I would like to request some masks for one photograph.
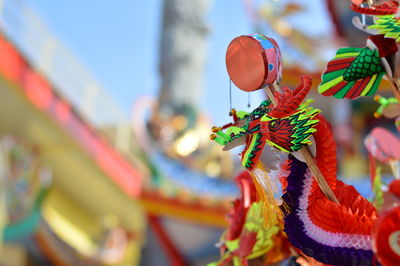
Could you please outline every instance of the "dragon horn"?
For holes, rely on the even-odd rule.
[[[304,75],[305,76],[301,76],[300,79],[301,80],[299,86],[295,89],[294,94],[298,95],[298,93],[300,98],[301,96],[300,102],[299,104],[304,101],[304,99],[310,91],[312,83],[312,78],[308,76]]]
[[[288,88],[283,88],[283,93],[275,92],[274,97],[277,103],[274,107],[267,115],[277,118],[282,118],[290,115],[294,113],[302,102],[303,102],[305,98],[311,89],[312,81],[311,77],[307,76],[300,76],[300,83],[298,87],[293,91]]]

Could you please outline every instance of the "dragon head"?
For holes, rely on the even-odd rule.
[[[302,146],[311,143],[309,138],[315,131],[315,126],[319,121],[314,117],[321,111],[308,106],[311,100],[306,101],[302,103],[311,88],[311,78],[303,75],[300,86],[293,91],[288,88],[284,88],[282,93],[274,93],[276,104],[272,105],[271,101],[265,101],[250,113],[243,114],[240,120],[226,127],[225,133],[222,128],[217,128],[211,138],[215,140],[218,144],[224,145],[224,151],[240,145],[246,145],[242,153],[242,165],[251,171],[254,168],[259,160],[266,143],[273,147],[285,152],[295,152],[302,148]]]
[[[271,110],[273,106],[270,100],[266,101],[263,101],[260,105],[260,106],[253,110],[246,118],[246,122],[245,127],[247,132],[255,132],[259,130],[260,130],[260,123],[263,117],[268,114]]]

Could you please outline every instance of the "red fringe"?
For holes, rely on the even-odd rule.
[[[369,7],[362,7],[357,5],[353,3],[350,7],[352,10],[358,13],[369,15],[389,15],[396,14],[398,9],[399,4],[395,1],[391,1],[374,7],[373,9]]]

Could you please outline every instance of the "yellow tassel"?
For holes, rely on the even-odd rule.
[[[264,165],[260,162],[258,162],[255,168],[250,172],[257,191],[262,208],[262,214],[264,218],[267,228],[268,227],[275,225],[283,219],[283,214],[274,195],[277,191],[277,188],[274,183],[271,179]]]

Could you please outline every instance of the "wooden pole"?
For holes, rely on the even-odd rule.
[[[400,91],[399,89],[400,87],[396,78],[388,78],[389,83],[391,86],[392,90],[394,94],[394,95],[398,101],[399,105],[400,103]]]
[[[397,160],[390,160],[389,163],[390,166],[392,171],[395,178],[396,179],[400,179],[399,173],[398,162]]]
[[[387,78],[394,94],[394,95],[400,105],[400,86],[398,81],[396,77],[390,78],[386,75]],[[400,179],[398,166],[398,162],[395,160],[390,160],[389,163],[390,166],[392,171],[395,178],[396,179]]]
[[[304,147],[300,149],[300,152],[303,156],[306,161],[307,164],[318,184],[320,188],[326,197],[330,200],[338,204],[340,204],[329,185],[321,172],[318,167],[312,154],[307,146],[304,146]]]
[[[329,185],[318,167],[312,154],[308,147],[309,146],[303,146],[299,151],[300,153],[304,158],[311,172],[319,186],[321,190],[328,199],[338,204],[340,204]],[[275,82],[271,85],[263,87],[265,91],[272,103],[275,105],[277,104],[273,94],[276,91],[281,91],[279,87]]]

